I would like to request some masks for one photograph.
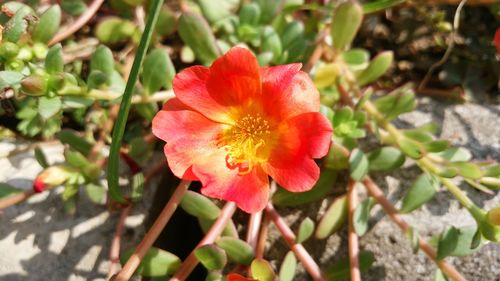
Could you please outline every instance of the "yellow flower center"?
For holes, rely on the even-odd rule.
[[[250,173],[255,165],[266,160],[269,155],[272,140],[271,133],[271,124],[259,114],[246,114],[224,132],[221,144],[227,150],[226,163],[230,169],[238,168],[239,174],[242,175]]]

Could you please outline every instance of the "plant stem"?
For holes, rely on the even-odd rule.
[[[263,211],[258,212],[250,215],[247,232],[246,241],[254,250],[255,252],[256,248],[259,234],[259,232],[261,225]]]
[[[385,197],[381,189],[377,186],[375,182],[368,177],[366,177],[363,183],[367,190],[370,195],[381,205],[384,210],[393,221],[399,226],[403,233],[406,233],[411,227],[404,220],[400,215],[396,209]],[[436,256],[436,252],[433,247],[420,237],[419,240],[419,247],[430,259],[434,261],[439,268],[450,278],[455,281],[468,281],[451,265],[443,260],[437,260]]]
[[[264,256],[265,248],[266,240],[267,242],[268,229],[270,221],[268,214],[264,214],[263,217],[260,230],[258,241],[255,251],[255,255],[257,259],[262,259]]]
[[[2,199],[0,201],[0,210],[4,209],[13,205],[23,202],[35,194],[36,193],[32,190],[28,190],[26,191],[20,192]]]
[[[126,218],[127,218],[130,211],[132,205],[128,205],[128,206],[122,209],[119,220],[118,220],[114,237],[111,244],[110,255],[110,262],[111,262],[106,280],[110,280],[110,279],[115,273],[115,267],[119,264],[120,244],[121,237],[123,233]]]
[[[122,281],[129,280],[139,265],[143,257],[156,240],[173,214],[182,199],[190,184],[190,181],[182,180],[178,186],[170,199],[152,226],[126,263],[116,278],[116,281]]]
[[[196,249],[204,245],[211,244],[217,239],[236,210],[236,206],[234,202],[228,202],[221,211],[221,212],[218,218],[204,237],[198,244],[195,248],[189,255],[176,273],[169,281],[182,281],[186,279],[199,262],[194,253]]]
[[[314,260],[302,245],[296,243],[296,236],[286,223],[280,216],[274,208],[271,202],[266,207],[266,212],[275,225],[278,229],[283,237],[290,248],[301,262],[305,269],[315,281],[327,281],[326,277]]]
[[[84,13],[73,23],[67,28],[58,33],[52,38],[48,44],[50,46],[62,41],[70,36],[83,27],[95,14],[99,9],[105,0],[94,0],[88,7]]]
[[[347,195],[348,205],[348,249],[349,255],[350,279],[352,281],[361,281],[361,275],[359,267],[359,248],[358,237],[355,231],[354,226],[354,213],[358,204],[358,200],[356,190],[356,182],[349,178]]]
[[[163,2],[163,0],[152,0],[151,7],[147,22],[139,44],[129,77],[126,85],[116,123],[113,132],[109,158],[108,163],[108,171],[107,176],[110,196],[116,201],[122,203],[125,201],[121,193],[118,181],[119,177],[118,173],[119,169],[119,153],[126,124],[131,105],[131,100],[134,89],[140,70],[143,61],[147,51]]]

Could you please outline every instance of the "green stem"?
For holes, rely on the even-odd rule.
[[[112,140],[108,164],[107,177],[110,197],[114,200],[120,202],[126,202],[123,197],[119,188],[119,177],[118,173],[119,169],[119,153],[126,124],[131,105],[131,100],[133,92],[139,73],[140,69],[148,48],[160,11],[164,1],[162,0],[153,0],[147,22],[138,47],[136,54],[121,102],[120,108],[112,136]]]
[[[450,193],[452,193],[457,200],[469,211],[476,221],[480,222],[484,219],[485,213],[482,209],[475,205],[460,188],[447,178],[437,176],[440,181]],[[403,136],[399,129],[387,120],[369,100],[364,103],[364,108],[369,115],[377,122],[379,126],[385,129],[389,134],[392,145],[397,145],[398,141]],[[427,155],[416,161],[416,162],[422,170],[427,171],[434,175],[438,175],[440,169],[434,165]]]

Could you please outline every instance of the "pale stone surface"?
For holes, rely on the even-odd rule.
[[[118,211],[109,212],[105,206],[99,206],[94,204],[87,199],[85,192],[80,191],[76,214],[71,216],[65,212],[64,204],[60,197],[62,187],[51,191],[38,194],[30,198],[27,202],[11,207],[0,212],[0,280],[16,281],[25,280],[41,281],[52,280],[104,280],[108,272],[109,266],[109,247],[119,215]],[[3,157],[16,147],[10,143],[4,140],[0,145],[0,168],[0,182],[6,182],[17,187],[30,189],[34,178],[42,169],[34,159],[33,152],[33,146],[22,144],[18,145],[17,149],[25,147],[28,149],[7,159]],[[135,205],[126,221],[126,230],[122,239],[122,248],[127,249],[134,246],[142,236],[144,232],[143,224],[149,205],[140,202]],[[41,147],[51,164],[63,161],[63,146],[56,144],[44,144]],[[152,196],[153,188],[146,192],[146,197]]]

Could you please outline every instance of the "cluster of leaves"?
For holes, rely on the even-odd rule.
[[[350,47],[366,15],[405,2],[392,0],[374,1],[361,5],[350,2],[339,4],[334,1],[327,6],[298,0],[278,1],[256,0],[243,3],[236,0],[183,1],[181,12],[169,5],[162,5],[154,32],[150,50],[143,63],[139,80],[133,90],[134,99],[133,114],[125,138],[128,148],[122,159],[130,166],[131,192],[125,196],[129,201],[141,200],[144,176],[140,168],[153,152],[153,145],[147,138],[147,128],[162,102],[168,98],[159,94],[169,92],[176,69],[171,59],[178,65],[198,63],[209,65],[233,45],[244,44],[254,52],[262,66],[298,62],[307,63],[318,43],[326,50],[324,59],[315,64],[311,74],[321,94],[322,111],[332,123],[334,134],[329,154],[323,159],[320,179],[312,190],[302,193],[292,193],[279,188],[271,199],[276,206],[287,207],[317,202],[330,195],[339,174],[346,174],[361,184],[369,173],[396,171],[406,163],[419,165],[423,172],[409,187],[399,206],[400,213],[410,213],[426,204],[444,186],[470,211],[478,225],[459,228],[449,226],[433,239],[439,258],[467,255],[476,251],[488,241],[500,242],[499,211],[487,212],[466,201],[448,179],[460,178],[475,188],[488,192],[500,189],[500,165],[490,162],[471,162],[471,154],[467,150],[450,146],[449,141],[434,138],[438,126],[432,123],[413,129],[399,130],[389,122],[402,114],[414,110],[416,102],[412,87],[407,84],[388,93],[373,90],[370,85],[381,79],[393,63],[394,55],[390,50],[373,56],[368,49]],[[59,5],[45,6],[37,10],[18,2],[4,3],[0,15],[0,95],[12,94],[11,101],[16,109],[17,131],[24,136],[50,138],[55,135],[66,146],[64,164],[49,166],[42,152],[37,150],[37,160],[47,171],[51,169],[58,175],[45,183],[53,186],[64,185],[63,199],[67,201],[69,210],[74,210],[76,196],[80,187],[84,187],[90,199],[98,204],[105,204],[107,191],[102,184],[102,169],[106,155],[97,144],[110,141],[108,123],[113,120],[112,109],[120,103],[128,73],[127,54],[139,44],[142,27],[134,22],[134,9],[148,9],[149,2],[138,0],[112,0],[107,4],[113,13],[91,26],[94,38],[80,38],[76,36],[60,45],[53,41],[65,15],[78,17],[88,9],[82,0],[63,0]],[[256,259],[252,247],[238,238],[235,223],[230,221],[217,241],[196,250],[196,256],[209,273],[207,280],[223,280],[222,274],[229,264],[250,266],[251,277],[260,280],[293,280],[298,262],[291,251],[285,256],[277,274],[265,260]],[[296,244],[310,239],[326,239],[341,229],[347,221],[347,198],[343,195],[334,199],[317,223],[308,217],[298,226]],[[188,191],[179,206],[198,220],[205,233],[220,214],[220,209],[213,201],[195,192]],[[162,249],[152,248],[146,255],[136,273],[145,276],[164,276],[174,274],[181,264],[178,257]],[[371,197],[366,197],[354,213],[354,229],[360,237],[369,231],[370,212],[377,202]],[[349,275],[347,258],[325,267],[329,280],[339,280]],[[365,151],[358,142],[372,132],[381,143],[380,147]],[[367,270],[376,258],[372,252],[361,252],[360,257],[360,270]],[[416,252],[418,248],[418,232],[411,228],[407,234]],[[81,133],[62,128],[73,122],[85,127]],[[1,185],[0,197],[9,196],[16,189]],[[326,42],[316,42],[321,34],[326,35]],[[9,110],[0,108],[0,115],[10,115]],[[183,44],[178,45],[170,39],[179,37]],[[126,262],[128,254],[121,258]]]

